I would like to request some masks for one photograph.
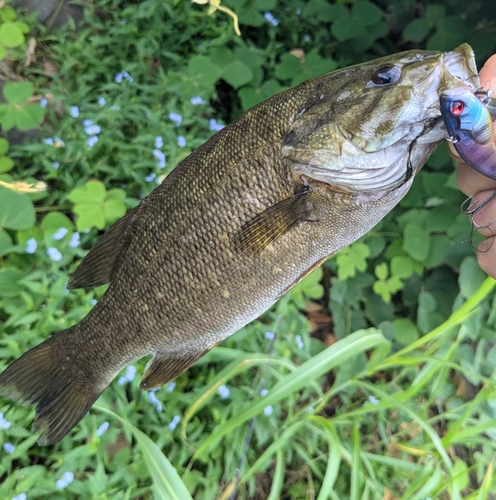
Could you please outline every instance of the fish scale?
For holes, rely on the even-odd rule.
[[[448,53],[409,51],[314,78],[271,98],[249,110],[185,159],[134,209],[110,228],[84,259],[69,282],[69,289],[111,283],[103,297],[81,322],[53,336],[18,359],[0,375],[0,395],[38,406],[32,430],[41,431],[40,444],[56,443],[75,426],[114,377],[129,362],[152,353],[140,386],[150,390],[176,377],[210,349],[262,313],[330,255],[362,236],[386,215],[408,191],[414,176],[446,134],[439,112],[439,93],[446,88],[479,84],[469,80],[476,70],[472,51],[467,45]],[[369,84],[374,74],[396,64],[401,78],[387,85]],[[371,131],[380,126],[380,133],[371,140]]]

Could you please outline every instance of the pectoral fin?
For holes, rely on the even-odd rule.
[[[174,379],[186,370],[211,349],[207,349],[199,352],[185,353],[181,356],[174,352],[169,352],[157,351],[146,367],[140,386],[140,390],[150,390],[160,386]]]
[[[311,192],[305,192],[290,197],[266,209],[244,225],[233,238],[233,246],[236,251],[244,253],[248,255],[259,255],[273,242],[300,223],[305,221],[314,222],[319,221],[314,205],[313,199],[315,195]]]
[[[69,289],[96,287],[110,282],[120,254],[122,250],[127,244],[129,240],[130,228],[137,215],[140,205],[130,211],[122,218],[112,225],[84,258],[79,266],[69,280],[67,287]]]

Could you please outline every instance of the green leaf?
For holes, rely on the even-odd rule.
[[[305,300],[310,299],[316,300],[322,298],[324,292],[324,288],[320,283],[323,276],[323,272],[322,267],[314,271],[291,289],[290,294],[291,298],[300,309],[305,309]]]
[[[240,24],[256,27],[262,26],[266,22],[263,16],[255,9],[250,6],[242,6],[237,13]]]
[[[429,252],[430,244],[429,234],[421,228],[414,224],[408,222],[404,229],[404,236],[403,249],[416,260],[423,262],[426,258]]]
[[[396,256],[391,259],[390,267],[391,265],[391,274],[400,278],[404,279],[408,278],[412,275],[413,271],[413,266],[412,259],[407,256]]]
[[[133,434],[140,448],[143,457],[154,483],[156,490],[153,497],[159,500],[192,500],[190,493],[174,467],[160,449],[149,437],[126,420],[107,408],[95,405],[94,408],[121,422],[123,426]]]
[[[189,83],[200,89],[212,87],[222,75],[222,69],[218,66],[212,63],[210,59],[204,56],[195,56],[190,61],[188,65],[188,72],[190,76]]]
[[[90,229],[94,227],[102,230],[105,226],[105,218],[104,214],[100,205],[76,204],[73,209],[78,216],[76,223],[77,231],[82,231],[86,229]]]
[[[7,5],[3,5],[0,9],[0,18],[1,18],[3,22],[15,21],[17,17],[17,15],[15,11],[11,6]]]
[[[5,155],[7,152],[9,148],[9,144],[8,140],[4,138],[0,138],[0,155]]]
[[[470,298],[478,289],[486,276],[479,266],[475,257],[471,256],[468,256],[461,262],[458,282],[460,289],[460,295],[465,298]]]
[[[16,23],[10,22],[4,22],[0,27],[0,42],[7,47],[11,48],[19,46],[23,44],[25,40],[24,34],[20,28]]]
[[[360,0],[353,4],[351,12],[351,18],[355,21],[359,23],[364,26],[370,26],[375,24],[382,20],[383,16],[382,10],[372,3],[366,0]]]
[[[16,124],[18,129],[23,131],[32,129],[38,127],[42,122],[44,118],[45,114],[45,110],[36,104],[31,104],[23,107],[17,110],[18,114],[16,120]]]
[[[8,267],[4,268],[0,268],[0,296],[7,297],[16,297],[22,291],[18,284],[24,277],[24,273],[20,270],[16,268],[12,267]]]
[[[12,247],[13,243],[11,238],[7,232],[3,229],[0,229],[0,256],[7,255],[10,251],[10,247]]]
[[[35,222],[35,214],[33,205],[29,197],[24,194],[16,192],[10,189],[0,187],[0,228],[2,227],[10,229],[27,229],[33,226]]]
[[[430,30],[430,27],[426,19],[420,18],[412,21],[407,25],[403,31],[403,38],[407,41],[418,43],[422,41],[428,34]]]
[[[469,473],[468,468],[465,462],[461,459],[457,459],[454,463],[452,474],[454,481],[456,485],[459,490],[464,490],[469,484]]]
[[[351,19],[347,20],[341,20],[332,24],[331,31],[332,35],[336,38],[337,41],[342,42],[365,35],[365,30],[363,25],[354,20]]]
[[[419,333],[417,328],[411,320],[407,318],[400,318],[393,321],[395,339],[399,342],[404,345],[408,345],[410,344],[419,338]]]
[[[4,95],[8,103],[17,105],[21,105],[25,103],[32,97],[34,90],[33,84],[30,82],[22,82],[20,83],[10,83],[6,84],[3,90]],[[40,109],[42,109],[39,105]]]
[[[380,280],[386,280],[389,274],[388,266],[387,263],[383,262],[375,267],[375,273],[376,277]]]
[[[240,61],[235,61],[225,67],[222,73],[222,78],[233,87],[236,89],[250,82],[253,78],[253,73],[251,69]]]
[[[43,219],[40,226],[43,231],[47,234],[50,235],[54,233],[61,228],[65,228],[71,231],[74,229],[74,225],[68,217],[62,213],[57,211],[53,211],[46,215]]]
[[[68,196],[69,200],[76,204],[100,205],[104,202],[107,193],[104,184],[99,181],[92,180],[89,181],[82,187],[74,189]]]
[[[4,131],[8,131],[16,125],[17,115],[17,111],[13,106],[6,104],[0,104],[0,123]]]
[[[275,77],[280,80],[287,80],[292,79],[296,76],[294,75],[302,72],[302,65],[300,59],[293,55],[286,52],[281,58],[281,63],[277,68],[275,72]]]
[[[117,199],[107,199],[103,205],[102,210],[103,208],[103,213],[106,221],[110,222],[114,222],[124,216],[126,212],[126,205],[121,201]]]
[[[13,168],[14,164],[14,162],[11,158],[4,156],[0,156],[0,173],[5,173],[9,171]]]

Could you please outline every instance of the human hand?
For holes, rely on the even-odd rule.
[[[477,255],[479,265],[486,273],[496,279],[496,221],[493,227],[490,223],[496,220],[496,196],[491,199],[489,197],[496,191],[496,181],[488,178],[477,171],[465,163],[461,159],[457,154],[451,144],[449,144],[451,154],[454,159],[460,163],[457,168],[457,180],[460,190],[468,196],[472,197],[471,204],[472,209],[483,204],[485,200],[490,200],[476,214],[472,215],[472,222],[478,230],[486,239],[479,244]],[[480,81],[484,89],[492,89],[496,91],[496,53],[486,63],[480,71]]]

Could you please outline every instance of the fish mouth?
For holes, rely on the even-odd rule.
[[[460,87],[460,83],[473,89],[474,91],[480,87],[480,81],[474,53],[470,45],[464,43],[452,51],[448,52],[442,54],[442,61],[444,68],[446,68],[444,81],[442,86],[445,86],[440,90],[445,90],[449,88]]]

